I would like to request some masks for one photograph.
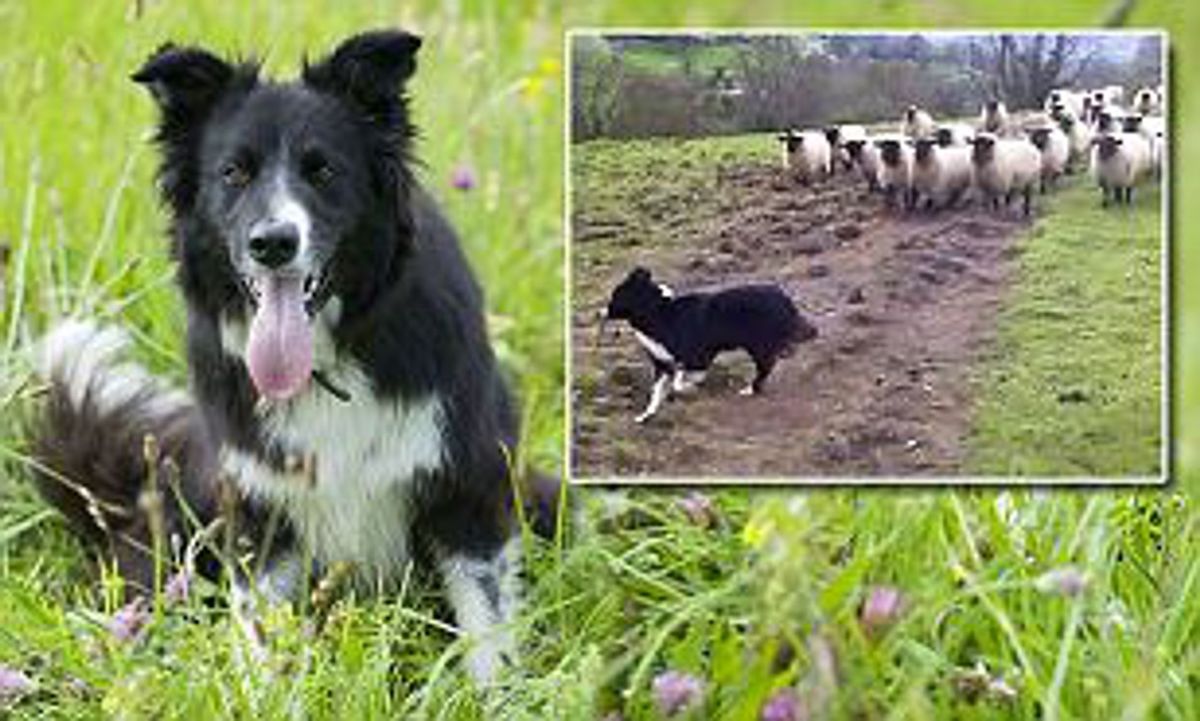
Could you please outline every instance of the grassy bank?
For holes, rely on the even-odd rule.
[[[977,405],[968,464],[970,472],[1003,476],[1160,476],[1162,371],[1161,292],[1163,241],[1159,191],[1147,186],[1130,208],[1100,208],[1098,189],[1083,179],[1055,196],[1047,212],[1018,243],[1018,267],[991,352],[983,362],[976,391]]]

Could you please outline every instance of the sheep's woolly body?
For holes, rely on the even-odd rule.
[[[1162,99],[1157,89],[1148,87],[1140,88],[1135,94],[1132,107],[1135,111],[1144,115],[1149,115],[1159,113],[1162,108]]]
[[[984,131],[999,134],[1003,134],[1009,131],[1010,122],[1008,113],[1004,102],[998,102],[993,105],[989,103],[985,103],[982,107],[979,120],[980,128]]]
[[[960,123],[948,123],[937,126],[936,135],[941,146],[966,146],[968,141],[973,135],[975,131],[971,126]]]
[[[1043,180],[1053,180],[1064,173],[1070,156],[1070,142],[1066,135],[1056,126],[1046,127],[1046,139],[1044,145],[1038,148],[1042,156],[1041,171]]]
[[[1068,111],[1076,117],[1081,117],[1084,113],[1084,98],[1087,94],[1064,88],[1056,88],[1049,93],[1044,104],[1044,111],[1053,114]]]
[[[993,159],[985,163],[972,162],[973,182],[989,199],[1028,189],[1040,179],[1041,163],[1041,154],[1035,146],[1027,140],[996,138]]]
[[[935,131],[935,125],[930,113],[915,107],[909,109],[905,114],[902,120],[902,133],[909,138],[916,139],[931,137]]]
[[[879,185],[879,176],[882,165],[878,148],[869,142],[863,145],[858,160],[858,165],[863,177],[871,187],[876,187]]]
[[[911,187],[913,156],[913,148],[902,140],[894,139],[899,145],[899,156],[897,162],[890,164],[885,160],[880,151],[878,178],[880,186],[886,191],[891,190],[907,190]]]
[[[1152,161],[1150,143],[1139,133],[1123,133],[1111,133],[1109,137],[1118,138],[1120,143],[1115,152],[1107,158],[1101,158],[1101,147],[1094,148],[1092,152],[1092,172],[1097,184],[1103,189],[1125,189],[1135,187],[1152,169]]]
[[[1069,120],[1064,120],[1061,126],[1067,139],[1069,151],[1069,162],[1074,163],[1086,162],[1091,149],[1093,134],[1090,128],[1076,117],[1072,115]]]
[[[792,149],[785,142],[785,166],[805,183],[828,176],[831,172],[832,156],[830,144],[823,133],[815,131],[802,131],[791,136],[800,143]]]
[[[929,149],[929,154],[922,158],[919,154],[915,157],[912,172],[912,187],[924,198],[931,200],[939,206],[944,206],[955,199],[969,187],[971,182],[971,171],[970,148],[966,146],[939,147],[935,145]]]
[[[868,139],[855,139],[847,142],[847,148],[853,163],[858,169],[861,176],[867,183],[871,191],[879,188],[879,171],[881,164],[878,148]]]

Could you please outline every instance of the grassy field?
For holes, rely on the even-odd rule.
[[[978,382],[978,399],[968,467],[980,474],[1002,476],[1160,476],[1162,439],[1161,416],[1162,381],[1161,294],[1162,230],[1159,193],[1148,189],[1131,208],[1100,208],[1095,184],[1082,180],[1055,197],[1051,211],[1019,244],[1018,284],[1000,320],[999,336]]]
[[[553,468],[561,464],[561,118],[559,5],[531,0],[485,6],[479,2],[390,4],[90,3],[0,3],[0,243],[8,246],[0,329],[0,688],[19,670],[32,683],[22,692],[0,691],[0,718],[178,718],[657,719],[659,703],[694,688],[663,672],[691,673],[704,689],[691,718],[758,719],[768,696],[782,710],[792,688],[809,718],[1191,719],[1200,717],[1200,530],[1193,491],[1200,476],[1200,396],[1194,359],[1200,350],[1200,285],[1180,283],[1178,383],[1180,485],[1155,492],[852,492],[587,495],[575,537],[561,548],[530,543],[530,589],[519,627],[525,662],[487,699],[474,694],[456,665],[462,646],[432,616],[428,588],[419,582],[398,599],[339,601],[322,620],[281,609],[267,623],[278,653],[266,667],[249,664],[225,611],[206,600],[224,591],[197,585],[188,602],[166,606],[135,643],[121,642],[108,628],[116,604],[111,583],[96,581],[81,550],[29,490],[20,430],[35,401],[21,353],[53,314],[77,309],[103,315],[137,332],[139,355],[158,370],[182,379],[178,306],[164,254],[163,220],[151,191],[150,102],[123,78],[167,36],[230,49],[266,48],[271,70],[292,69],[300,51],[318,52],[352,29],[401,21],[428,35],[415,90],[426,182],[444,199],[488,288],[502,354],[521,376],[532,459]],[[1110,3],[891,2],[861,7],[832,2],[804,3],[808,15],[788,14],[799,3],[719,0],[701,6],[609,0],[571,5],[568,22],[829,24],[903,22],[1079,24],[1100,19]],[[1180,162],[1200,168],[1200,96],[1180,81]],[[1195,267],[1199,207],[1179,204],[1176,267]],[[1139,2],[1133,20],[1168,24],[1184,38],[1183,3]],[[471,166],[480,182],[470,193],[453,191],[448,176],[460,164]],[[1177,198],[1196,198],[1196,177],[1180,173]],[[1196,49],[1189,46],[1175,59],[1185,67]]]

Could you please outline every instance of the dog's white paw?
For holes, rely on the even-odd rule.
[[[748,385],[739,390],[739,395],[746,396],[752,396],[757,395],[753,385]]]
[[[647,422],[653,415],[652,413],[641,413],[635,417],[634,422],[638,424],[643,424]]]

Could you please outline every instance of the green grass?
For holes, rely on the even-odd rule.
[[[115,644],[102,625],[114,605],[111,584],[95,581],[81,550],[29,490],[27,469],[11,455],[20,449],[19,425],[34,403],[20,351],[56,311],[87,307],[137,331],[141,358],[182,379],[178,307],[164,254],[161,216],[151,192],[150,103],[122,78],[167,35],[233,48],[270,47],[272,69],[287,69],[302,48],[317,52],[349,30],[399,18],[429,37],[415,90],[427,179],[461,230],[501,322],[504,355],[522,377],[533,460],[555,467],[560,456],[560,88],[546,59],[560,59],[557,4],[388,4],[148,3],[146,19],[126,21],[127,4],[54,1],[0,6],[0,242],[12,246],[0,329],[0,633],[0,664],[21,668],[38,683],[38,691],[0,713],[15,718],[254,718],[589,719],[619,708],[627,720],[652,719],[650,679],[668,667],[703,675],[710,705],[695,717],[753,719],[767,690],[795,683],[811,699],[827,698],[832,718],[1200,718],[1200,547],[1195,498],[1200,404],[1194,358],[1200,350],[1200,284],[1180,282],[1178,425],[1182,487],[1165,492],[865,493],[830,491],[762,496],[732,490],[716,496],[720,520],[713,530],[692,525],[669,496],[639,493],[616,512],[589,496],[583,522],[567,549],[531,548],[531,584],[520,626],[525,663],[489,700],[479,700],[456,667],[461,646],[430,620],[429,590],[421,583],[397,599],[339,601],[319,631],[308,617],[280,610],[268,624],[280,653],[267,668],[246,667],[226,613],[201,601],[167,609],[138,645]],[[875,24],[897,20],[1046,24],[1093,21],[1109,3],[930,3],[807,3],[719,0],[704,4],[572,3],[565,13],[572,22],[666,23]],[[1193,53],[1179,15],[1187,3],[1139,2],[1134,19],[1171,25],[1179,44],[1180,162],[1197,168],[1200,92],[1188,94]],[[891,628],[868,637],[857,618],[858,605],[873,584],[895,585],[908,607]],[[980,660],[1014,687],[1016,700],[967,702],[968,669]],[[1195,268],[1197,204],[1179,203],[1176,267]],[[1071,564],[1090,579],[1077,598],[1038,591],[1034,579]],[[485,182],[476,193],[453,194],[445,176],[459,162],[473,164]],[[1179,172],[1177,199],[1196,198],[1195,175]],[[821,655],[835,658],[834,675],[811,672]]]
[[[998,335],[976,388],[977,404],[967,466],[975,473],[998,476],[1161,476],[1161,291],[1162,231],[1159,192],[1147,187],[1131,208],[1100,208],[1098,189],[1084,179],[1055,196],[1048,212],[1018,244],[1020,252],[1014,289],[1000,318]]]

